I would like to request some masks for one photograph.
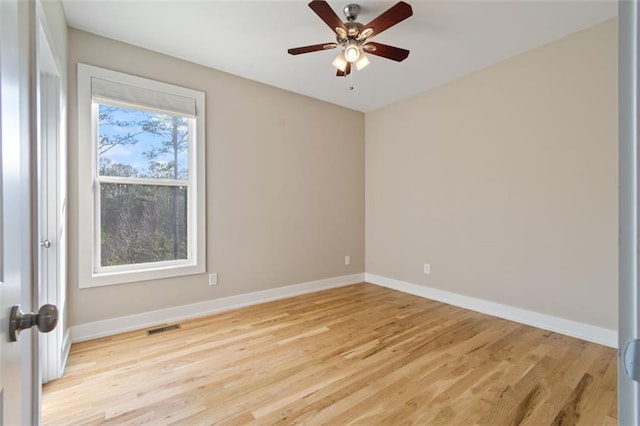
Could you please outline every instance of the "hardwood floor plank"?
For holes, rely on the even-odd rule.
[[[613,424],[617,423],[616,350],[369,284],[359,284],[266,303],[181,322],[181,329],[148,336],[141,330],[72,345],[65,377],[43,386],[43,423],[47,425],[136,424],[234,425],[249,424],[492,424]]]

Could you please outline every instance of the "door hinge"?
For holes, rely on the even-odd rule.
[[[626,373],[632,380],[640,382],[640,339],[636,339],[628,342],[624,350],[623,359],[625,371]]]

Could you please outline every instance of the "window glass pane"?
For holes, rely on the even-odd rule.
[[[188,174],[189,118],[135,109],[98,104],[98,148],[99,174],[103,176],[138,177],[187,180]]]
[[[101,267],[183,259],[187,258],[187,187],[126,184],[116,184],[102,183],[100,187],[101,199],[101,209],[100,213],[101,223]]]

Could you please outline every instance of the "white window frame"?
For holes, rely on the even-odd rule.
[[[79,204],[78,249],[79,287],[86,288],[206,273],[205,184],[205,96],[203,92],[97,67],[78,63],[78,100],[77,105],[78,127],[78,200]],[[93,77],[118,83],[195,100],[195,116],[189,127],[190,135],[194,135],[188,151],[188,225],[188,253],[186,259],[104,267],[100,267],[100,208],[99,183],[123,183],[146,184],[169,186],[184,185],[184,181],[165,179],[124,178],[99,176],[98,171],[97,139],[98,133],[97,112],[98,104],[94,102],[91,85]],[[147,107],[139,106],[140,109],[151,110]],[[136,107],[133,103],[124,106]]]

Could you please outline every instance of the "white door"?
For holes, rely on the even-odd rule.
[[[0,0],[0,169],[0,223],[2,233],[0,237],[0,329],[0,419],[4,425],[38,424],[39,418],[38,396],[39,390],[37,369],[36,334],[31,330],[21,332],[17,342],[10,342],[8,338],[9,314],[12,306],[20,304],[25,311],[33,310],[33,297],[38,294],[31,286],[34,267],[32,239],[33,235],[32,216],[32,158],[30,136],[33,101],[30,97],[30,69],[32,62],[32,50],[31,46],[34,11],[33,2],[17,0]]]
[[[640,105],[638,96],[640,80],[638,75],[640,52],[639,24],[640,12],[636,1],[623,0],[619,4],[619,178],[619,226],[620,230],[619,271],[619,373],[618,377],[619,423],[623,425],[640,425],[639,383],[640,379],[640,340],[640,288],[638,284],[640,273],[639,267],[640,241],[638,233],[640,223],[640,177],[638,167],[640,163],[640,146],[638,138],[640,131],[639,121]]]

